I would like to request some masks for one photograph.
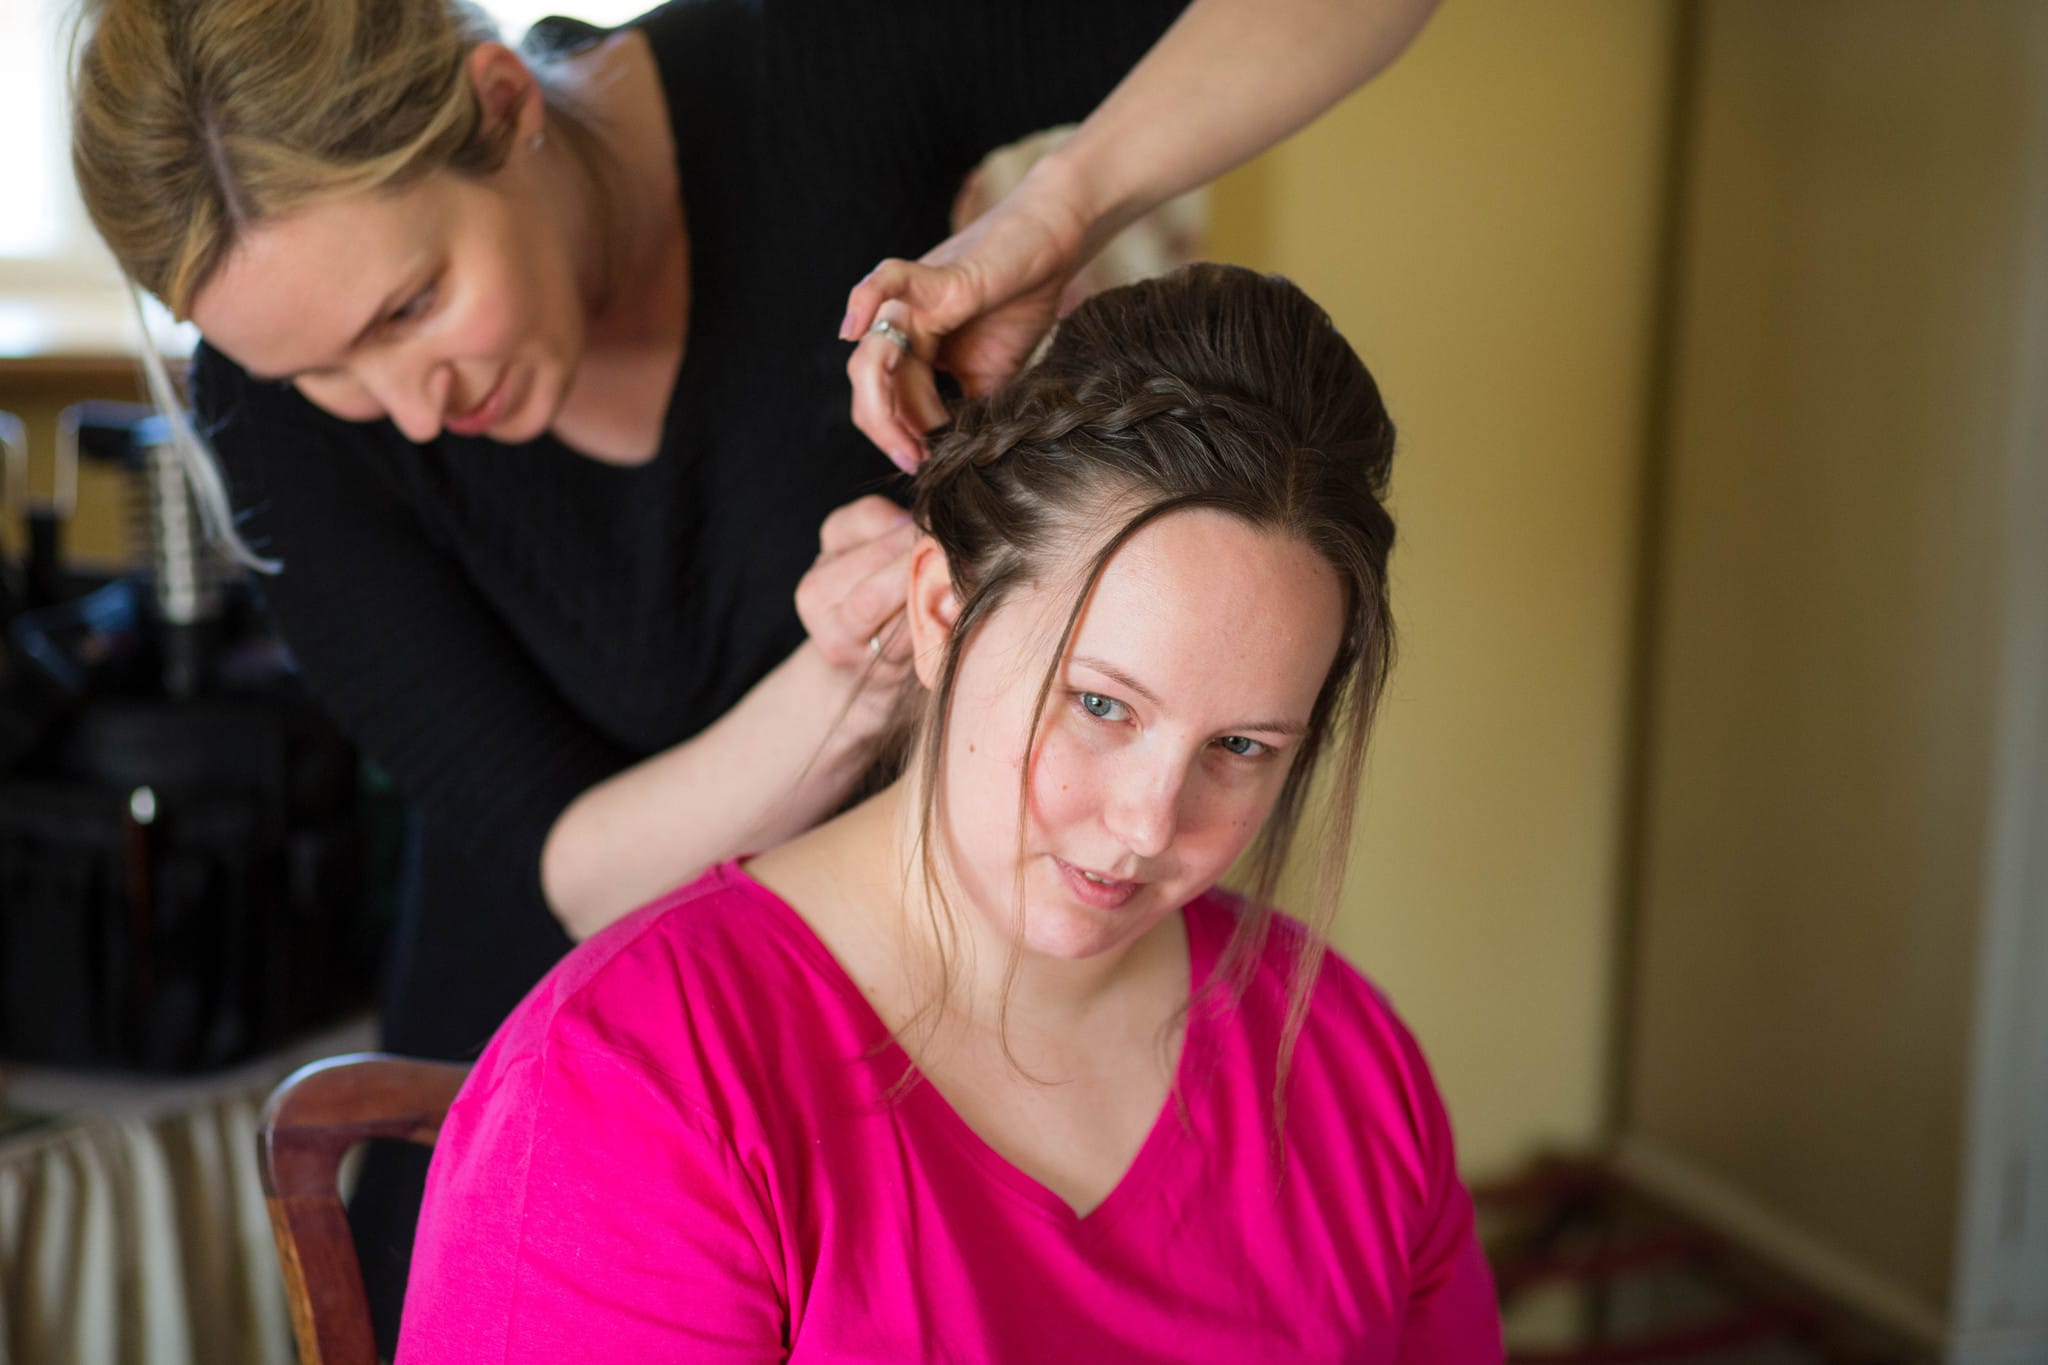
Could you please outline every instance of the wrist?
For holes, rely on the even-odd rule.
[[[1039,158],[1012,194],[1019,204],[1045,224],[1055,240],[1068,245],[1071,259],[1078,265],[1092,258],[1117,232],[1143,214],[1151,206],[1135,195],[1117,192],[1097,157],[1093,156],[1084,131]]]
[[[892,716],[894,689],[871,678],[868,667],[840,667],[829,662],[814,641],[805,640],[787,662],[800,677],[805,691],[813,698],[820,727],[816,743],[815,767],[824,775],[858,775],[871,762]],[[886,666],[873,672],[893,676],[894,671]]]

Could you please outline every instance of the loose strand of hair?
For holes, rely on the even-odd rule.
[[[1384,599],[1378,595],[1369,609],[1382,618],[1382,628],[1361,643],[1361,652],[1332,702],[1337,768],[1323,800],[1321,851],[1312,916],[1296,948],[1290,976],[1288,1004],[1277,1057],[1273,1100],[1275,1152],[1280,1153],[1287,1109],[1287,1085],[1297,1044],[1305,1023],[1328,944],[1329,932],[1340,906],[1370,742],[1371,721],[1391,663],[1391,626],[1383,621]]]
[[[139,287],[131,279],[125,283],[139,335],[138,359],[152,404],[166,422],[171,436],[170,444],[199,513],[206,537],[233,561],[253,571],[271,576],[282,570],[282,561],[257,554],[238,531],[226,482],[210,444],[197,432],[152,335]]]

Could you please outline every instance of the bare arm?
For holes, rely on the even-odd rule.
[[[872,705],[857,704],[840,723],[860,676],[827,663],[816,643],[807,641],[705,731],[586,790],[563,811],[543,846],[541,875],[544,893],[566,930],[579,941],[721,859],[774,846],[822,819],[845,797],[866,767],[874,727]]]
[[[1197,0],[1052,159],[1063,185],[1055,191],[1086,224],[1083,260],[1117,231],[1153,206],[1210,180],[1291,134],[1393,62],[1416,37],[1438,0]]]
[[[585,790],[566,807],[548,833],[541,855],[541,888],[552,910],[572,937],[582,939],[721,859],[773,847],[830,815],[865,771],[908,669],[887,627],[904,603],[913,530],[905,513],[882,497],[867,497],[839,509],[822,526],[820,558],[797,589],[798,610],[811,637],[706,730]]]
[[[1289,135],[1390,64],[1419,33],[1437,0],[1196,0],[1061,148],[1043,159],[1019,187],[981,218],[916,261],[886,260],[852,290],[840,335],[859,340],[879,314],[911,333],[916,352],[908,357],[886,338],[868,338],[849,361],[855,423],[904,469],[923,455],[922,433],[945,416],[928,368],[934,363],[958,376],[969,393],[985,391],[1012,373],[1051,324],[1060,289],[1117,231],[1159,203],[1215,177]]]

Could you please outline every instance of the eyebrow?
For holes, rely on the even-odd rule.
[[[345,355],[354,350],[388,315],[394,306],[416,288],[409,282],[397,287],[382,301],[366,323],[351,337],[341,350],[341,354]],[[280,374],[264,374],[251,370],[251,377],[267,382],[292,382],[306,374],[330,368],[324,364],[304,367]]]
[[[1161,705],[1158,696],[1135,677],[1113,664],[1092,656],[1072,656],[1071,664],[1102,674],[1154,707]],[[1300,737],[1306,734],[1307,724],[1297,721],[1256,721],[1237,726],[1236,730],[1272,733]]]

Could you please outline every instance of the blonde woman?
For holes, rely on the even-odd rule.
[[[847,285],[889,252],[940,238],[960,179],[988,149],[1108,101],[991,221],[1009,226],[945,257],[987,291],[948,313],[893,299],[854,357],[888,382],[929,382],[923,361],[1010,353],[1048,321],[1046,281],[1076,269],[1103,229],[1294,127],[1391,58],[1420,24],[1424,2],[1200,0],[1176,23],[1180,0],[1018,5],[681,0],[609,33],[556,22],[516,54],[465,0],[103,0],[94,7],[77,74],[74,162],[89,213],[130,278],[204,333],[192,370],[191,474],[215,526],[243,559],[277,569],[266,590],[312,687],[421,811],[417,895],[400,926],[383,999],[385,1045],[408,1053],[470,1058],[525,990],[578,938],[719,859],[785,839],[841,805],[863,770],[901,662],[883,652],[881,626],[900,606],[912,529],[881,490],[893,471],[847,420],[840,327]],[[373,1296],[390,1299],[418,1185],[377,1157],[357,1199]],[[880,654],[870,699],[842,718],[842,699]],[[918,443],[888,431],[883,447],[910,464]]]

